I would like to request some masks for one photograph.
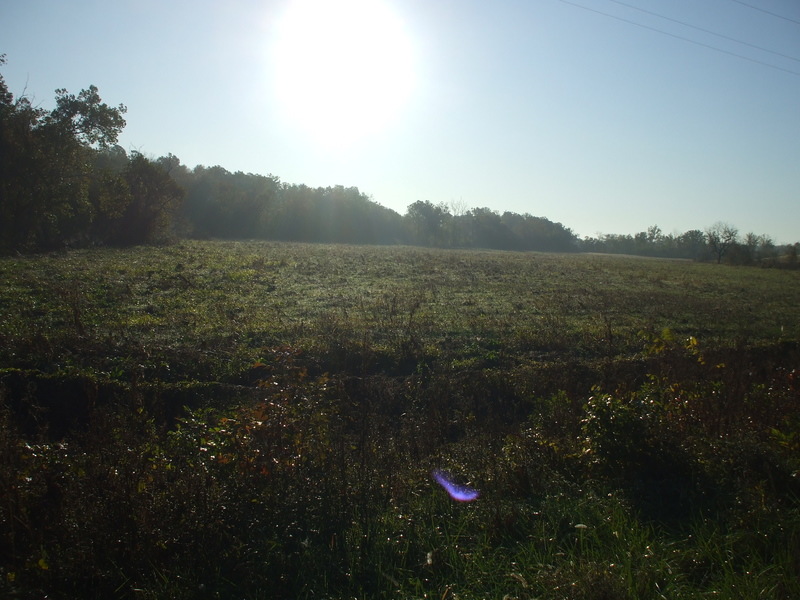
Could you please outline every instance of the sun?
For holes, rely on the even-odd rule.
[[[278,26],[278,34],[273,49],[276,91],[285,114],[317,141],[334,147],[346,145],[381,131],[395,118],[406,103],[413,88],[413,74],[412,45],[398,16],[382,0],[291,0]]]

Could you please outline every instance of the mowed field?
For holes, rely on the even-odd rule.
[[[186,241],[172,246],[90,250],[0,259],[0,398],[2,405],[1,591],[29,598],[45,592],[57,597],[627,598],[789,598],[800,594],[800,485],[800,398],[795,377],[800,361],[800,272],[618,256],[246,242]],[[435,468],[446,468],[482,493],[473,503],[454,503],[429,477]]]

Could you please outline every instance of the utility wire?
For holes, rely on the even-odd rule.
[[[651,15],[706,33],[740,44],[798,62],[800,62],[800,58],[788,55],[778,52],[741,40],[700,27],[654,12],[617,0],[608,0],[611,2]]]
[[[566,0],[559,0],[560,2],[624,22],[646,29],[653,31],[703,47],[707,48],[764,66],[785,72],[793,75],[800,76],[800,72],[788,69],[750,57],[725,50],[715,46],[672,33],[631,20],[598,10]]]
[[[800,25],[800,21],[769,11],[757,6],[755,6],[739,0],[731,0],[731,1],[750,8],[790,22]]]

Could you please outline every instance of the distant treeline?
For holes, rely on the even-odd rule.
[[[574,251],[578,249],[578,237],[562,225],[540,217],[510,213],[500,214],[487,208],[473,209],[454,215],[447,206],[419,200],[410,205],[404,216],[377,203],[357,188],[340,186],[312,188],[307,186],[282,183],[276,177],[241,173],[231,173],[220,167],[196,167],[191,171],[172,158],[158,160],[171,164],[170,174],[186,193],[181,214],[182,234],[191,236],[252,239],[256,238],[308,242],[371,244],[407,244],[446,247],[475,247],[522,250]]]
[[[583,251],[625,254],[670,258],[680,258],[728,264],[794,268],[798,266],[798,254],[800,243],[777,246],[769,235],[750,232],[742,236],[734,226],[722,222],[718,222],[703,230],[692,230],[679,234],[664,234],[657,225],[650,226],[646,231],[631,235],[603,235],[596,238],[584,238],[579,245]]]
[[[7,254],[93,245],[121,246],[162,242],[181,237],[282,240],[304,242],[371,244],[406,244],[453,248],[480,248],[529,251],[607,252],[749,264],[796,265],[798,244],[778,249],[768,236],[749,233],[740,239],[737,229],[719,223],[705,230],[694,230],[678,235],[664,235],[656,225],[636,235],[610,235],[581,239],[566,226],[543,217],[464,206],[461,202],[435,204],[424,199],[410,203],[404,216],[379,204],[355,187],[318,187],[283,183],[275,176],[228,171],[220,166],[187,168],[172,154],[152,160],[138,152],[128,153],[115,143],[125,124],[125,106],[112,107],[102,102],[94,85],[75,96],[62,89],[56,91],[56,108],[50,111],[35,107],[25,95],[15,99],[0,75],[0,251]]]

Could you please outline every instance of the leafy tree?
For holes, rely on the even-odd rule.
[[[31,185],[37,183],[36,177],[41,169],[41,163],[37,155],[39,150],[35,133],[35,129],[45,114],[42,109],[34,108],[26,97],[19,98],[15,101],[6,84],[4,78],[0,74],[0,242],[5,250],[22,250],[30,245],[29,240],[35,230],[37,217],[30,208],[32,192]],[[5,55],[1,55],[0,65],[5,64]]]
[[[113,146],[96,152],[93,159],[89,189],[89,199],[94,215],[89,233],[89,237],[92,243],[111,244],[120,243],[118,236],[122,227],[121,221],[124,214],[131,201],[130,189],[125,174],[128,167],[129,159],[124,149],[119,146]]]
[[[150,160],[140,153],[135,153],[130,159],[124,174],[130,194],[130,201],[125,208],[119,220],[119,229],[114,238],[115,243],[126,245],[165,240],[172,234],[173,218],[179,208],[185,192],[170,176],[158,162]]]
[[[543,217],[535,217],[527,213],[522,215],[510,212],[504,212],[501,218],[501,222],[511,235],[511,239],[502,242],[509,247],[513,246],[520,250],[557,251],[574,251],[577,247],[577,238],[573,232],[559,223],[555,223]]]
[[[451,216],[446,206],[442,204],[435,205],[429,201],[419,200],[408,206],[406,216],[411,228],[413,239],[418,243],[425,245],[442,245],[441,231],[447,219]]]
[[[474,246],[485,248],[508,249],[513,249],[513,238],[506,224],[504,224],[500,214],[496,211],[486,207],[473,208],[468,214],[471,220],[471,237]]]
[[[635,241],[632,236],[623,234],[608,234],[601,237],[604,247],[604,251],[612,253],[631,254],[635,253]]]
[[[654,254],[654,245],[650,243],[647,232],[640,232],[634,235],[634,254],[641,255],[645,255],[649,256]]]
[[[744,237],[741,245],[741,249],[744,260],[748,265],[766,259],[774,258],[775,254],[775,246],[773,240],[767,235],[758,235],[752,232],[748,232]]]
[[[690,230],[677,237],[676,244],[679,258],[689,258],[697,260],[703,258],[707,250],[706,241],[706,234],[700,230]]]
[[[770,259],[776,257],[776,249],[774,241],[768,234],[762,234],[760,241],[760,249],[759,247],[760,258],[765,259]]]
[[[182,214],[193,234],[202,237],[219,237],[233,239],[266,237],[270,212],[274,210],[278,198],[280,183],[278,178],[271,175],[267,176],[238,172],[232,173],[220,166],[206,167],[200,165],[190,172],[175,163],[175,157],[162,159],[167,170],[186,189],[186,199]]]
[[[362,243],[381,244],[402,242],[401,217],[395,212],[379,205],[356,188],[340,186],[321,188],[313,188],[303,185],[293,185],[283,184],[280,189],[274,206],[268,213],[269,225],[266,234],[273,238],[295,241],[306,241],[336,243]]]
[[[787,264],[793,268],[797,266],[798,260],[798,256],[800,248],[800,243],[795,243],[787,246],[786,254],[786,258]]]
[[[647,228],[647,242],[652,246],[656,245],[663,240],[663,233],[661,229],[658,225],[653,225]]]
[[[319,234],[321,241],[334,242],[367,243],[384,243],[396,239],[397,233],[392,234],[386,226],[390,221],[393,212],[378,205],[368,196],[359,192],[358,188],[351,187],[336,186],[317,191],[317,213],[320,219]]]
[[[127,112],[127,108],[122,104],[115,108],[109,106],[101,101],[97,86],[91,85],[88,90],[83,90],[76,96],[65,89],[56,89],[56,107],[47,118],[47,122],[66,129],[74,139],[84,146],[98,146],[104,148],[116,143],[119,134],[126,124],[122,115]]]
[[[580,247],[585,251],[647,255],[652,256],[680,258],[699,259],[706,255],[708,250],[706,235],[702,230],[691,230],[679,235],[669,234],[665,236],[657,225],[653,225],[646,230],[638,233],[634,236],[615,234],[609,234],[601,235],[597,238],[587,238],[581,241]]]
[[[114,143],[125,124],[123,116],[126,109],[123,105],[115,108],[102,103],[97,88],[93,86],[74,97],[63,90],[57,90],[56,108],[50,112],[33,106],[25,95],[15,100],[0,75],[0,207],[2,250],[32,250],[58,247],[65,244],[86,242],[95,215],[94,206],[90,198],[92,156],[96,148],[106,148]],[[0,65],[6,62],[2,55]]]
[[[749,265],[760,263],[762,259],[769,258],[774,256],[774,244],[769,236],[756,234],[752,232],[748,232],[741,241],[734,244],[728,251],[726,255],[726,261],[732,264]]]

